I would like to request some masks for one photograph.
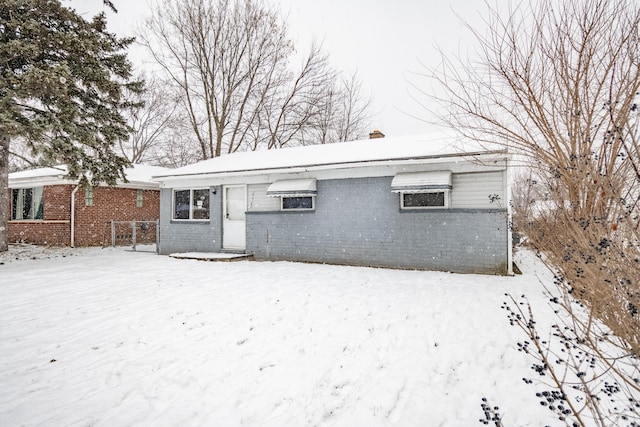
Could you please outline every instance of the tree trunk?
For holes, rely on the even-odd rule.
[[[0,252],[4,252],[8,250],[8,220],[10,212],[9,199],[8,177],[9,169],[9,138],[0,131]]]

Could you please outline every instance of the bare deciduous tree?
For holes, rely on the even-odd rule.
[[[497,11],[490,8],[487,34],[474,31],[480,47],[479,57],[472,63],[444,59],[443,69],[433,74],[448,96],[439,99],[450,106],[443,120],[468,137],[485,142],[503,144],[526,158],[548,186],[547,191],[555,206],[553,221],[563,221],[562,231],[567,231],[574,225],[584,238],[584,246],[602,242],[637,243],[623,252],[631,250],[640,255],[638,244],[638,188],[640,184],[638,165],[638,93],[640,89],[640,9],[630,1],[578,0],[567,1],[559,5],[549,0],[541,0],[533,6],[512,10],[504,17]],[[577,237],[569,241],[556,241],[559,260],[564,257],[568,245],[576,243]],[[640,327],[636,338],[629,338],[635,352],[640,353]],[[575,276],[567,264],[564,275]],[[595,300],[589,303],[605,309]],[[551,245],[547,239],[540,244]]]
[[[297,76],[289,75],[290,82],[284,81],[267,100],[264,117],[261,117],[260,123],[265,125],[268,132],[267,148],[277,148],[298,143],[301,137],[307,129],[313,125],[313,119],[318,113],[320,105],[324,103],[325,91],[326,86],[332,83],[335,73],[329,66],[326,55],[322,54],[320,46],[314,44],[300,71]]]
[[[181,89],[192,129],[199,143],[202,158],[215,157],[242,149],[253,148],[262,143],[273,145],[278,143],[276,136],[287,139],[286,132],[289,128],[302,125],[290,117],[297,108],[304,111],[304,105],[299,105],[300,99],[311,103],[313,99],[307,92],[317,79],[328,78],[326,60],[317,48],[312,50],[300,74],[295,77],[289,69],[289,62],[294,50],[291,41],[287,38],[286,29],[276,10],[257,0],[187,0],[167,2],[157,6],[151,18],[146,21],[146,33],[141,35],[141,40],[174,83]],[[297,111],[296,118],[306,119],[304,112]]]
[[[356,72],[349,76],[336,79],[334,85],[327,87],[323,103],[317,116],[314,120],[314,125],[307,136],[311,143],[327,143],[339,141],[348,141],[365,137],[370,130],[373,103],[372,98],[363,94],[362,83],[358,77]]]
[[[148,160],[151,151],[161,145],[171,129],[181,125],[180,116],[180,98],[173,94],[171,90],[167,90],[166,83],[156,78],[147,79],[143,74],[137,78],[145,82],[144,93],[134,93],[125,91],[126,103],[127,108],[123,112],[131,129],[131,134],[127,140],[119,141],[119,148],[123,155],[132,163],[141,163]]]
[[[198,141],[202,158],[218,157],[222,154],[261,147],[274,148],[305,143],[305,136],[310,132],[327,101],[327,87],[335,88],[336,74],[318,45],[314,44],[298,70],[291,67],[294,47],[286,32],[286,27],[277,10],[261,0],[173,0],[157,6],[140,39],[173,82],[181,91],[191,127]],[[357,99],[360,88],[354,76],[350,94],[353,107],[368,104]],[[349,112],[351,123],[359,115]],[[358,120],[364,120],[366,114],[362,113]]]
[[[640,392],[635,378],[640,347],[640,200],[640,177],[638,95],[640,88],[640,8],[632,0],[538,0],[503,12],[489,7],[485,30],[472,29],[480,50],[471,60],[453,59],[444,55],[442,66],[430,75],[445,95],[433,97],[447,107],[441,119],[468,138],[492,144],[502,144],[526,159],[529,167],[533,169],[550,201],[530,222],[528,237],[556,272],[564,313],[568,315],[577,341],[588,346],[612,372],[618,372],[616,362],[624,359],[635,367],[618,376],[632,396]],[[606,426],[596,399],[587,399],[592,418]],[[575,300],[587,309],[586,314],[575,309]],[[583,385],[585,394],[592,389]],[[574,414],[581,425],[580,414]]]
[[[131,129],[129,140],[119,142],[119,148],[123,155],[133,163],[146,163],[173,168],[183,166],[200,160],[202,156],[198,148],[198,143],[189,125],[189,119],[181,94],[168,82],[157,77],[147,79],[144,74],[137,77],[145,82],[145,91],[141,93],[125,93],[127,100],[124,114]]]
[[[179,123],[175,126],[171,126],[165,129],[163,133],[163,137],[156,142],[149,150],[146,155],[146,162],[155,165],[173,168],[181,167],[195,162],[201,159],[201,155],[198,146],[189,129],[183,126],[186,121],[183,123]],[[180,119],[181,115],[176,118]]]
[[[362,83],[358,77],[356,72],[341,80],[341,85],[342,89],[341,96],[335,129],[337,134],[336,141],[347,141],[357,139],[363,137],[371,130],[370,121],[372,114],[371,110],[373,103],[372,97],[366,97],[363,93]]]
[[[442,117],[446,123],[473,139],[508,145],[511,149],[527,156],[533,165],[557,177],[557,183],[566,187],[573,218],[587,217],[608,207],[610,199],[619,197],[626,187],[630,164],[621,158],[630,156],[631,127],[635,124],[636,94],[640,88],[640,60],[638,27],[640,11],[631,1],[574,0],[558,4],[549,0],[541,0],[533,5],[510,11],[504,19],[498,10],[489,9],[486,35],[472,28],[480,48],[479,57],[472,62],[453,60],[445,56],[441,70],[435,70],[434,77],[446,95],[438,100],[450,107]],[[597,180],[597,176],[606,176],[607,180]]]

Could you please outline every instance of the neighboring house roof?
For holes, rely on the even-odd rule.
[[[497,146],[488,148],[479,144],[470,142],[462,144],[460,140],[443,134],[429,134],[425,135],[372,139],[338,143],[233,153],[179,168],[154,176],[160,182],[181,177],[237,173],[265,172],[298,168],[342,167],[346,168],[369,163],[423,159],[439,159],[447,157],[462,157],[472,155],[506,153],[505,148]]]
[[[72,180],[66,177],[67,171],[66,165],[58,165],[60,166],[38,168],[20,171],[9,174],[9,188],[15,188],[39,186],[49,185],[72,184],[76,184],[79,180]],[[160,174],[168,173],[169,169],[155,166],[137,164],[129,168],[125,169],[125,174],[129,182],[118,181],[117,186],[125,188],[159,189],[159,184],[151,179],[152,176]]]

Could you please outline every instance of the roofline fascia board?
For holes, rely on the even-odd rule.
[[[9,179],[8,186],[10,188],[26,188],[40,186],[65,185],[76,185],[79,183],[76,181],[70,180],[58,177],[32,177],[28,178]]]
[[[425,163],[428,159],[433,161],[428,163],[450,162],[454,159],[459,159],[463,161],[478,161],[482,158],[494,156],[498,155],[505,158],[510,154],[505,150],[497,150],[495,151],[431,156],[382,159],[344,162],[301,165],[280,167],[248,169],[227,171],[211,172],[198,172],[175,175],[164,175],[152,176],[153,180],[162,182],[167,181],[176,181],[196,177],[233,177],[238,176],[280,173],[298,173],[319,170],[341,169],[359,167],[366,167],[387,165],[414,164]]]
[[[113,186],[109,186],[102,184],[99,186],[102,187],[127,188],[130,189],[140,189],[159,190],[160,187],[158,182],[151,182],[153,183],[145,182],[130,182],[124,183],[118,183]]]
[[[8,188],[14,188],[14,189],[46,186],[65,185],[75,186],[79,184],[79,180],[72,180],[61,178],[52,178],[42,179],[45,177],[35,177],[31,178],[26,178],[9,181]],[[118,182],[113,187],[102,183],[97,187],[131,188],[136,189],[144,189],[159,190],[159,182],[130,181],[128,182]]]

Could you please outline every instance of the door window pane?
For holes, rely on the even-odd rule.
[[[245,212],[245,187],[226,187],[226,218],[229,220],[237,220],[241,221],[244,220]]]

